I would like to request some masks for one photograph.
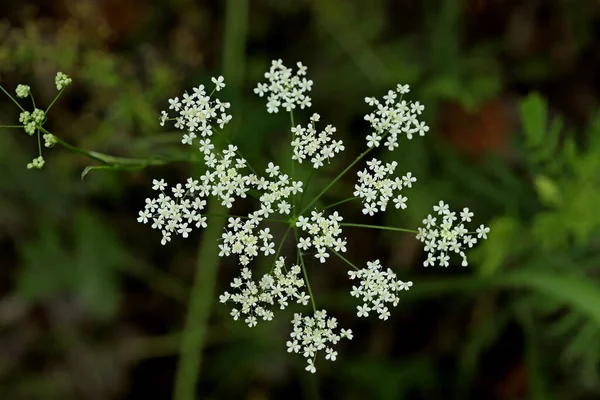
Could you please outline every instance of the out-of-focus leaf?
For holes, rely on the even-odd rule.
[[[483,241],[475,251],[470,253],[478,263],[479,267],[479,273],[484,276],[489,276],[494,274],[501,266],[505,261],[508,256],[515,253],[515,249],[519,247],[517,241],[522,239],[523,232],[520,232],[519,222],[515,218],[506,216],[494,219],[490,224],[490,233],[487,240]]]
[[[74,224],[72,232],[74,245],[72,247],[60,240],[58,227],[42,219],[38,238],[23,244],[20,252],[24,259],[23,265],[18,274],[16,285],[18,294],[31,301],[44,300],[60,293],[74,293],[91,313],[100,318],[106,318],[115,313],[119,292],[117,271],[126,260],[127,255],[114,235],[103,223],[100,219],[85,211],[78,211],[74,217]]]
[[[562,196],[559,188],[555,182],[548,177],[543,175],[538,175],[535,179],[534,183],[539,197],[544,204],[550,207],[559,207],[562,203]]]
[[[543,97],[536,93],[531,93],[520,102],[520,114],[527,140],[526,144],[530,147],[535,147],[542,144],[546,132],[547,120],[547,106],[546,101]]]
[[[437,379],[434,367],[428,359],[420,357],[416,357],[411,359],[406,359],[401,362],[393,362],[383,359],[368,359],[364,358],[356,362],[347,360],[341,368],[343,374],[361,387],[368,391],[368,398],[387,400],[400,399],[404,398],[410,390],[417,389],[422,391],[435,389],[437,386]]]

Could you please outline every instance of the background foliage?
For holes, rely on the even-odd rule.
[[[359,153],[366,132],[364,96],[380,95],[396,83],[412,84],[412,98],[425,104],[430,133],[422,140],[413,140],[390,156],[420,179],[411,191],[408,210],[388,213],[375,222],[397,226],[416,227],[434,203],[443,198],[454,208],[471,207],[478,221],[491,225],[491,236],[471,254],[469,267],[422,268],[423,252],[413,236],[347,229],[350,257],[359,265],[376,256],[414,285],[388,321],[356,320],[343,264],[311,269],[311,281],[318,300],[354,328],[355,336],[334,364],[324,363],[316,376],[304,373],[302,359],[288,356],[284,344],[289,328],[287,317],[252,330],[230,320],[226,306],[214,305],[209,316],[198,385],[199,398],[548,399],[591,399],[600,398],[600,235],[600,115],[598,111],[599,5],[591,0],[506,1],[450,0],[345,2],[340,0],[223,2],[109,0],[3,1],[0,5],[0,83],[13,91],[18,83],[30,83],[38,101],[46,104],[54,97],[53,77],[60,69],[75,80],[50,113],[49,130],[82,148],[128,157],[188,157],[177,134],[158,127],[158,114],[169,98],[226,71],[239,86],[223,94],[232,103],[237,143],[254,166],[285,158],[287,119],[266,114],[263,102],[250,91],[274,57],[290,64],[301,59],[315,82],[312,108],[337,127],[347,146],[346,158]],[[160,247],[158,233],[134,221],[154,178],[182,179],[190,173],[189,164],[178,163],[131,172],[92,170],[82,182],[79,175],[91,161],[58,147],[45,153],[46,167],[40,171],[24,168],[36,153],[36,144],[21,132],[0,129],[0,397],[8,399],[84,399],[171,398],[191,282],[194,278],[201,234]],[[238,270],[234,260],[222,260],[213,290],[221,292]],[[6,98],[0,102],[0,124],[14,123],[18,112]],[[351,203],[340,207],[350,221],[369,223]],[[237,50],[244,55],[244,64],[233,62]],[[351,174],[342,185],[352,186]]]

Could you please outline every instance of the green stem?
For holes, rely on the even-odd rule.
[[[336,206],[340,204],[341,204],[358,199],[360,197],[352,197],[344,200],[339,201],[335,203],[329,205],[323,208],[323,210]]]
[[[418,231],[409,229],[393,227],[384,226],[372,225],[365,224],[351,223],[340,223],[339,226],[357,227],[384,230],[402,232],[414,233],[418,233]]]
[[[79,154],[98,162],[105,166],[114,167],[130,168],[134,169],[143,168],[149,166],[156,166],[163,165],[174,162],[188,162],[191,160],[183,159],[167,159],[163,160],[157,159],[145,159],[121,157],[113,156],[98,152],[85,150],[72,145],[66,142],[50,132],[43,127],[38,127],[42,132],[48,134],[52,134],[56,139],[58,144],[59,144],[71,152]]]
[[[25,127],[22,125],[0,125],[0,128],[19,128],[23,129]]]
[[[292,148],[290,146],[291,157],[290,155],[291,167],[291,180],[294,181],[295,173],[295,162],[292,157],[294,153]],[[292,199],[292,203],[293,215],[295,218],[296,214],[295,215],[296,207],[296,197],[295,195]],[[291,128],[295,127],[294,120],[293,110],[290,110],[289,115],[290,113],[290,120]],[[292,142],[294,139],[294,135],[292,131]]]
[[[245,160],[246,160],[247,165],[251,171],[253,173],[258,176],[261,176],[256,171],[251,165],[248,160],[244,157],[243,156],[239,150],[236,150],[236,154],[241,158]],[[222,138],[229,144],[232,145],[233,143],[227,138],[225,134],[222,130],[215,127],[213,127],[213,130]]]
[[[55,97],[47,108],[45,112],[46,114],[48,113],[50,109],[53,105],[58,99],[60,97],[64,90],[64,89],[65,88],[61,89]]]
[[[216,220],[205,230],[197,257],[196,276],[189,301],[188,311],[180,347],[180,357],[177,368],[173,400],[196,400],[196,388],[202,360],[202,349],[206,340],[209,318],[214,297],[219,260],[218,253],[215,249],[215,242],[220,238],[220,234],[226,223],[226,218],[222,217]],[[246,30],[248,15],[247,11],[248,5],[246,0],[227,0],[226,5],[223,62],[223,75],[228,77],[234,88],[240,88],[244,75]],[[208,209],[212,213],[223,213],[227,211],[215,197],[211,197],[208,204]],[[238,125],[241,119],[234,120]]]
[[[314,312],[316,312],[316,306],[313,293],[310,285],[303,256],[299,248],[297,248],[297,254],[300,260],[301,265],[309,294]],[[294,230],[296,237],[296,242],[298,239],[297,229],[294,229]]]
[[[332,248],[329,248],[334,254],[345,262],[353,268],[358,271],[360,269],[347,259]]]
[[[357,163],[370,152],[374,148],[369,148],[362,153],[335,178],[307,205],[302,211],[300,215],[304,214],[319,198],[325,193],[347,172]]]
[[[307,179],[306,182],[305,186],[303,187],[303,191],[300,200],[299,207],[303,207],[302,206],[306,192],[307,194],[309,183],[310,185],[315,169],[313,168],[311,168],[311,170]]]
[[[40,135],[41,137],[40,130],[40,129],[37,129],[37,135],[38,151],[40,158],[42,155],[41,146],[41,142]]]
[[[6,91],[4,87],[1,84],[0,86],[0,90],[1,90],[17,105],[20,110],[24,112],[25,110],[17,101],[10,93]]]

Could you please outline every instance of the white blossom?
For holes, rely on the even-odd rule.
[[[351,280],[358,279],[359,281],[358,286],[353,286],[350,294],[354,297],[361,298],[364,304],[357,306],[357,317],[367,317],[370,311],[374,311],[378,313],[380,319],[385,320],[389,319],[390,313],[386,305],[388,303],[395,307],[399,303],[398,291],[407,290],[412,286],[412,282],[405,282],[396,279],[396,274],[389,268],[384,271],[379,259],[371,262],[367,262],[367,267],[357,271],[353,270],[349,271],[348,274]]]
[[[336,317],[327,317],[327,310],[316,310],[312,316],[304,316],[296,312],[292,321],[293,328],[290,335],[290,339],[287,343],[288,352],[302,354],[306,358],[307,364],[306,370],[312,373],[316,373],[315,361],[319,351],[325,350],[326,354],[326,360],[335,361],[338,353],[334,350],[332,346],[338,343],[343,338],[352,339],[352,330],[341,329],[341,334],[335,333],[338,323]]]
[[[462,259],[462,266],[467,266],[468,262],[464,250],[465,246],[472,247],[477,243],[478,239],[487,239],[486,233],[490,230],[482,224],[476,231],[477,237],[476,239],[471,232],[470,234],[463,223],[470,222],[473,215],[468,208],[464,208],[460,215],[460,221],[455,212],[451,211],[446,203],[441,201],[432,208],[437,212],[438,217],[434,217],[430,214],[423,221],[424,228],[418,228],[417,239],[425,244],[425,251],[429,254],[423,264],[425,267],[438,265],[448,267],[451,253],[457,253]],[[439,217],[441,223],[437,223]]]
[[[376,110],[372,113],[365,115],[364,119],[369,122],[373,130],[366,138],[368,148],[380,147],[381,140],[385,137],[386,141],[383,145],[391,151],[398,147],[398,137],[402,132],[408,139],[412,139],[414,133],[423,136],[428,132],[429,128],[424,122],[420,122],[417,117],[423,112],[424,106],[417,102],[413,103],[402,100],[402,95],[409,92],[408,85],[398,85],[395,91],[391,90],[384,96],[381,101],[373,97],[369,97],[365,98],[365,102]],[[401,94],[399,99],[397,94]]]
[[[225,292],[219,298],[221,303],[231,302],[236,305],[231,314],[238,317],[246,316],[245,322],[251,327],[256,326],[259,318],[265,321],[273,320],[274,312],[270,309],[276,305],[283,311],[291,300],[301,304],[306,305],[309,299],[305,292],[301,290],[304,286],[304,281],[301,275],[301,268],[297,265],[292,265],[289,271],[284,273],[285,261],[284,257],[279,257],[276,261],[272,272],[265,274],[257,284],[252,279],[252,273],[247,267],[243,267],[240,277],[235,277],[230,286],[234,289],[233,293]]]
[[[310,92],[313,82],[305,77],[307,68],[300,62],[297,63],[297,71],[294,75],[292,69],[284,66],[282,60],[273,60],[270,70],[264,75],[268,82],[259,84],[253,91],[261,97],[267,96],[267,109],[269,113],[277,113],[280,107],[289,112],[298,106],[302,109],[307,108],[311,106],[311,99],[307,93]]]
[[[358,172],[358,181],[355,185],[354,195],[360,198],[363,204],[363,214],[373,215],[378,211],[385,211],[389,202],[392,198],[396,209],[401,208],[405,210],[407,198],[403,196],[400,192],[404,187],[411,187],[416,180],[409,171],[402,179],[392,176],[398,164],[394,161],[390,163],[383,164],[380,160],[373,159],[367,163],[367,168]]]

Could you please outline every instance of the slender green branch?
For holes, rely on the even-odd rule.
[[[286,238],[292,228],[290,225],[284,234],[282,240],[281,240],[275,255],[275,260],[277,260],[281,251]]]
[[[309,294],[314,312],[316,312],[317,311],[313,293],[310,284],[307,273],[306,268],[302,254],[299,248],[297,248],[297,256],[299,257],[304,276]],[[298,238],[297,229],[294,229],[296,240],[298,240]]]
[[[394,227],[383,226],[373,225],[364,224],[352,223],[340,223],[339,226],[357,227],[384,230],[402,232],[414,233],[418,233],[418,231],[409,229]]]
[[[98,152],[85,150],[72,145],[61,139],[57,136],[53,135],[59,144],[71,152],[83,155],[106,166],[112,167],[133,168],[131,169],[143,168],[149,166],[156,166],[163,165],[174,162],[191,162],[191,160],[185,159],[146,159],[121,157],[113,156]],[[48,134],[53,134],[43,127],[38,127],[42,132]]]
[[[299,206],[300,207],[302,207],[304,200],[305,195],[308,189],[308,187],[311,182],[312,178],[314,174],[315,169],[313,168],[311,168],[311,170],[307,179],[306,182],[305,186],[303,187],[303,191],[300,199]]]
[[[208,321],[213,303],[219,263],[218,252],[214,250],[214,243],[219,239],[226,222],[226,217],[213,218],[208,227],[204,230],[196,262],[196,274],[188,301],[188,309],[185,324],[180,343],[179,350],[180,357],[177,368],[174,396],[175,400],[192,400],[197,398],[195,394],[202,356],[202,349],[208,333]],[[210,197],[208,204],[208,210],[222,211],[226,210],[216,197]]]
[[[0,128],[19,128],[23,129],[25,127],[22,125],[0,125]]]
[[[41,142],[41,138],[40,129],[37,129],[37,137],[38,151],[40,158],[42,155]]]
[[[345,262],[349,265],[356,270],[360,270],[360,269],[347,259],[339,253],[332,248],[329,248],[334,254]]]
[[[214,297],[219,261],[218,252],[214,250],[214,244],[220,237],[221,232],[226,223],[226,218],[218,218],[205,230],[198,254],[196,269],[196,276],[190,297],[183,335],[180,344],[180,355],[175,379],[174,400],[193,400],[197,398],[196,389],[202,361],[202,350],[206,340],[208,328],[208,322]],[[246,30],[248,15],[248,0],[227,0],[225,8],[223,67],[224,75],[229,77],[233,88],[239,88],[243,82],[245,59]],[[208,204],[208,210],[215,213],[227,212],[216,197],[211,197]],[[240,120],[236,118],[238,125]]]
[[[213,127],[213,130],[219,134],[219,136],[225,140],[228,144],[232,145],[234,144],[230,141],[222,130],[215,127]],[[241,153],[239,150],[236,150],[236,154],[241,158],[247,161],[247,165],[251,171],[253,173],[258,176],[260,176],[252,166],[247,160]]]
[[[323,210],[339,205],[344,203],[358,199],[360,197],[351,197],[337,202],[329,205],[323,208]]]
[[[64,88],[60,90],[52,101],[47,108],[45,112],[47,114],[51,108],[61,95],[63,93],[64,89]]]
[[[25,110],[11,94],[5,90],[5,89],[1,84],[0,86],[0,90],[1,90],[17,105],[20,110],[24,112]]]
[[[300,214],[304,214],[320,197],[324,194],[344,175],[356,164],[374,148],[369,148],[362,153],[337,176],[309,203],[302,211]]]

